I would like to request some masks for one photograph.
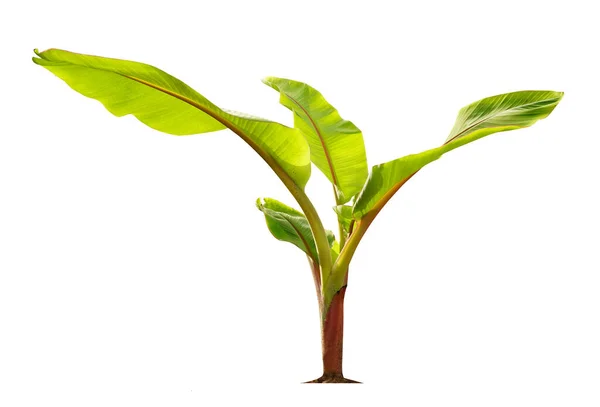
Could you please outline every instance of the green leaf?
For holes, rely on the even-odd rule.
[[[256,206],[265,216],[266,222],[269,229],[272,234],[276,239],[294,244],[303,251],[317,264],[319,264],[319,260],[313,235],[308,222],[304,214],[274,199],[269,198],[259,199],[256,202]],[[331,231],[326,231],[330,249],[334,243],[335,237]]]
[[[216,131],[228,128],[232,130],[254,149],[271,167],[281,177],[289,177],[302,190],[310,177],[310,152],[307,142],[300,132],[277,123],[254,117],[221,109],[181,81],[159,69],[143,63],[78,54],[56,49],[51,49],[43,52],[35,51],[39,58],[32,58],[35,63],[44,67],[66,82],[72,88],[85,96],[98,100],[112,113],[117,116],[132,115],[151,128],[173,135],[186,135]]]
[[[349,205],[338,205],[333,208],[336,213],[338,218],[338,222],[342,225],[342,229],[345,234],[344,239],[348,235],[350,230],[351,224],[354,220],[352,213],[353,207]]]
[[[362,133],[352,122],[342,119],[337,110],[327,102],[320,92],[304,83],[291,80],[273,77],[268,77],[262,80],[267,85],[280,92],[280,103],[294,112],[294,125],[305,135],[310,147],[312,161],[326,176],[335,185],[338,204],[346,203],[361,190],[368,175],[367,161]]]
[[[335,263],[339,255],[340,251],[340,245],[338,241],[336,240],[335,239],[333,243],[331,246],[331,251],[332,261]]]
[[[407,180],[426,164],[436,160],[445,153],[458,147],[494,133],[512,130],[531,126],[537,121],[548,116],[557,105],[563,96],[563,92],[543,91],[521,91],[486,98],[467,106],[460,110],[456,123],[444,145],[421,153],[407,156],[382,164],[374,166],[368,180],[358,197],[353,209],[353,218],[360,219],[373,210],[379,210]]]
[[[493,133],[517,129],[531,126],[537,121],[548,116],[557,105],[563,96],[563,92],[545,91],[520,91],[486,98],[462,108],[459,112],[456,122],[445,143],[446,144],[464,137],[472,137],[471,141]]]

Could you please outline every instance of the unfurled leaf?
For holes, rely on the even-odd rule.
[[[545,91],[519,91],[486,98],[462,108],[459,112],[456,122],[445,143],[449,143],[464,137],[471,137],[471,141],[493,133],[527,127],[531,126],[537,121],[546,117],[552,112],[563,96],[563,92]]]
[[[467,106],[460,110],[456,123],[444,145],[421,153],[407,156],[382,164],[374,166],[370,175],[363,189],[358,196],[353,209],[353,215],[355,219],[360,219],[371,211],[380,209],[403,184],[423,166],[441,157],[444,153],[493,133],[513,130],[530,126],[549,115],[557,105],[563,96],[563,92],[543,91],[521,91],[486,98]]]
[[[317,264],[319,264],[315,241],[308,222],[304,214],[274,199],[269,198],[259,199],[256,202],[257,208],[262,211],[265,217],[268,228],[274,237],[279,240],[288,242],[293,244],[303,251]],[[327,231],[327,237],[330,248],[335,239],[331,231]]]
[[[280,92],[280,103],[294,112],[294,124],[306,137],[310,146],[311,160],[326,176],[335,186],[339,203],[345,203],[361,190],[368,175],[367,161],[362,133],[354,124],[349,121],[342,119],[337,110],[327,102],[320,92],[304,83],[282,78],[268,77],[262,81],[269,86]]]
[[[254,149],[271,167],[280,176],[289,176],[298,187],[303,189],[310,176],[310,152],[307,142],[300,132],[277,123],[258,118],[221,109],[181,81],[159,69],[143,63],[79,54],[56,49],[52,49],[42,52],[35,52],[40,58],[32,58],[35,63],[44,67],[66,82],[71,88],[88,97],[99,100],[110,112],[117,116],[132,114],[146,125],[160,131],[175,135],[186,135],[209,132],[228,128],[232,130]],[[225,163],[228,158],[223,154]]]

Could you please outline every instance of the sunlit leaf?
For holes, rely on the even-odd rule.
[[[530,126],[549,115],[557,105],[563,96],[563,92],[543,91],[521,91],[486,98],[467,106],[460,110],[456,123],[444,145],[418,154],[409,155],[389,162],[374,166],[368,179],[363,189],[358,196],[353,209],[353,218],[360,219],[371,211],[380,209],[406,181],[420,169],[429,163],[436,160],[445,153],[463,145],[494,133],[518,129]]]
[[[269,86],[280,92],[280,102],[294,112],[294,124],[306,137],[310,145],[311,159],[315,164],[335,186],[338,197],[338,203],[344,203],[361,190],[368,174],[367,161],[362,133],[354,124],[349,121],[342,119],[337,110],[327,102],[320,92],[305,83],[274,77],[267,77],[262,81]]]
[[[39,58],[32,58],[35,63],[44,67],[66,82],[71,88],[88,97],[98,100],[114,115],[121,116],[131,114],[150,127],[169,134],[184,135],[209,132],[229,128],[250,145],[271,167],[280,176],[289,176],[299,188],[303,188],[310,177],[310,152],[306,140],[299,131],[274,122],[221,109],[181,81],[159,69],[143,63],[79,54],[56,49],[51,49],[43,52],[35,51]],[[226,153],[221,153],[224,165],[233,167],[237,171],[243,171],[245,167],[229,161]]]
[[[257,207],[265,216],[266,222],[269,229],[272,234],[276,239],[294,244],[308,255],[315,263],[319,264],[315,241],[308,222],[304,214],[274,199],[268,198],[258,199],[256,202]],[[327,236],[330,247],[333,245],[335,238],[331,231],[327,231]]]

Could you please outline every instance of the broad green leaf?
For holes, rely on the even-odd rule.
[[[327,102],[320,92],[304,83],[291,80],[272,77],[268,77],[262,80],[267,85],[280,92],[280,103],[294,112],[294,124],[306,137],[310,146],[311,160],[326,176],[335,185],[338,203],[345,203],[361,190],[368,175],[367,161],[362,133],[352,122],[342,119],[337,110]]]
[[[294,244],[308,255],[315,263],[319,264],[316,246],[310,226],[304,214],[274,199],[269,198],[259,199],[256,202],[256,206],[265,216],[266,222],[269,229],[272,234],[276,239]],[[335,238],[331,231],[326,231],[330,248],[333,245]]]
[[[563,96],[563,92],[543,91],[521,91],[486,98],[467,106],[460,110],[456,123],[444,145],[421,153],[407,156],[382,164],[374,166],[368,180],[358,197],[353,209],[354,218],[359,219],[375,209],[380,209],[403,184],[422,167],[437,159],[447,152],[488,135],[495,133],[527,127],[548,116],[557,105]]]
[[[467,136],[472,136],[476,139],[493,133],[517,129],[531,126],[538,120],[545,118],[551,113],[563,96],[563,92],[545,91],[520,91],[486,98],[462,108],[459,112],[456,122],[445,143],[451,142]]]
[[[39,58],[32,58],[35,63],[44,67],[66,82],[72,88],[85,96],[98,100],[112,113],[117,116],[132,114],[139,120],[150,127],[165,133],[176,135],[188,135],[215,131],[229,128],[250,145],[273,169],[281,177],[283,172],[290,177],[297,186],[304,188],[310,176],[310,152],[306,140],[298,130],[289,128],[281,124],[250,116],[221,109],[181,81],[159,69],[143,63],[79,54],[56,49],[52,49],[42,52],[35,51]]]

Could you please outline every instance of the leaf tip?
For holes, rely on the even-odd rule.
[[[36,61],[39,61],[42,56],[38,49],[39,48],[34,48],[34,50],[33,51],[36,56],[32,57],[32,61],[37,64],[40,64]]]
[[[268,86],[275,88],[274,80],[277,78],[270,76],[266,76],[261,79],[262,82]]]
[[[262,198],[257,198],[256,202],[255,203],[258,210],[263,211],[264,205],[264,199]]]
[[[47,61],[48,59],[49,58],[45,55],[44,55],[46,52],[52,50],[50,49],[43,51],[39,51],[39,49],[35,47],[33,51],[36,56],[32,57],[32,60],[37,64],[42,65],[39,63],[43,60]]]
[[[38,48],[34,48],[33,52],[39,57],[43,59],[47,59],[46,58],[43,54],[47,53],[46,52],[54,50],[55,49],[50,48],[40,52]]]

